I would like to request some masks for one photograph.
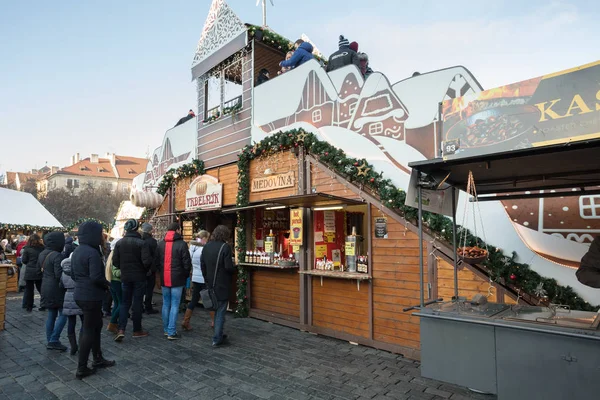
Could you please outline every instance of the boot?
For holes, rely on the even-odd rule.
[[[76,354],[78,350],[78,346],[75,334],[69,334],[68,337],[70,345],[70,355],[74,355]]]
[[[77,368],[76,374],[76,378],[80,380],[95,373],[97,371],[93,368],[88,368],[87,365],[86,366],[80,367]]]
[[[209,313],[211,317],[211,328],[214,328],[214,323],[215,313],[214,311],[210,311]]]
[[[190,324],[190,320],[192,316],[193,310],[187,309],[185,313],[182,325],[182,328],[186,331],[191,331],[192,329]]]
[[[114,366],[117,363],[113,360],[105,360],[101,352],[99,354],[94,356],[94,361],[93,359],[92,367],[93,369],[106,368]]]
[[[113,323],[108,323],[107,329],[106,330],[112,333],[117,334],[118,332],[118,325]]]

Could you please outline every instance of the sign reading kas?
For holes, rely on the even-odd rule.
[[[191,182],[189,189],[186,192],[186,202],[185,211],[201,210],[218,209],[222,207],[222,184],[218,183],[218,179],[208,175],[202,175]]]

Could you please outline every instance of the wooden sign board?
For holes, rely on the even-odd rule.
[[[296,184],[296,178],[294,172],[287,172],[289,173],[281,174],[271,175],[254,178],[251,182],[251,193],[273,190],[290,187],[294,187]]]

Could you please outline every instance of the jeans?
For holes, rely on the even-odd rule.
[[[122,290],[122,298],[123,302],[120,306],[119,325],[119,330],[125,331],[127,324],[129,311],[132,307],[133,332],[141,332],[142,330],[143,297],[145,293],[146,285],[146,281],[142,281],[140,282],[121,282]]]
[[[68,336],[75,336],[75,331],[77,320],[77,315],[69,315],[68,318],[68,322],[67,329]],[[83,315],[79,315],[82,325],[80,329],[80,333],[83,332]]]
[[[29,309],[33,307],[34,299],[34,286],[41,295],[41,288],[42,280],[26,280],[26,287],[24,297],[24,308]]]
[[[204,283],[196,283],[195,281],[192,285],[192,295],[191,300],[188,304],[187,309],[192,310],[194,310],[197,304],[199,303],[200,299],[200,292],[206,288],[206,284]]]
[[[46,335],[48,343],[60,343],[60,336],[67,322],[67,316],[62,314],[62,309],[54,309],[48,309],[48,313],[46,323]]]
[[[152,302],[153,292],[155,285],[156,274],[151,272],[151,276],[147,276],[145,299],[144,300],[144,306],[146,311],[149,311],[153,309]]]
[[[176,334],[176,324],[179,306],[184,286],[171,288],[162,286],[163,301],[162,312],[163,328],[164,332],[171,336]]]
[[[110,323],[117,324],[119,320],[120,310],[120,306],[123,302],[122,297],[122,286],[120,281],[111,281],[110,292],[112,296],[113,300],[113,306],[111,316]]]
[[[215,313],[215,320],[214,329],[213,344],[221,344],[223,340],[223,331],[228,302],[228,300],[223,301],[219,300],[217,309]]]
[[[90,351],[92,352],[94,359],[99,359],[102,357],[101,346],[101,333],[103,324],[102,317],[102,301],[81,301],[77,300],[76,302],[83,312],[83,334],[79,345],[78,368],[86,367],[89,357]]]

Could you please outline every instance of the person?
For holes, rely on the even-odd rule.
[[[107,331],[116,334],[118,333],[118,323],[120,312],[120,306],[122,303],[122,294],[121,271],[114,266],[112,261],[114,250],[117,240],[116,240],[111,243],[111,251],[107,259],[105,277],[110,283],[110,292],[113,299],[113,307],[110,321],[107,327]]]
[[[142,321],[143,297],[146,291],[146,284],[147,274],[151,267],[153,261],[150,256],[150,251],[138,232],[139,224],[137,220],[133,219],[129,219],[124,225],[125,235],[122,239],[118,241],[114,248],[112,262],[115,268],[120,269],[121,273],[122,297],[122,303],[120,306],[119,329],[114,341],[121,342],[124,338],[128,320],[129,310],[132,309],[133,332],[133,338],[148,337],[148,332],[142,329]]]
[[[0,245],[6,254],[7,253],[12,253],[12,249],[11,244],[10,244],[8,239],[5,238],[0,241]]]
[[[96,369],[114,366],[116,362],[107,360],[103,357],[101,346],[102,314],[102,301],[106,290],[108,290],[109,284],[104,275],[103,255],[101,248],[103,239],[102,232],[102,225],[94,221],[86,221],[80,225],[78,231],[79,245],[74,251],[71,258],[71,277],[75,283],[74,294],[74,300],[83,313],[83,331],[80,339],[77,371],[75,375],[77,379],[82,379],[94,373]],[[91,351],[93,355],[92,369],[88,367],[88,360]]]
[[[71,264],[71,257],[64,259],[61,263],[62,270],[61,283],[66,291],[63,304],[63,315],[67,316],[68,322],[67,331],[70,347],[70,355],[76,355],[78,348],[75,329],[76,329],[77,317],[79,316],[83,326],[83,312],[77,304],[74,298],[75,284],[71,276],[72,275]],[[83,331],[83,327],[80,328],[80,338]]]
[[[287,59],[279,63],[279,66],[283,68],[288,68],[292,69],[297,67],[313,59],[314,59],[313,53],[313,46],[308,42],[304,42],[301,38],[295,42],[295,49],[294,53],[290,59]]]
[[[178,223],[174,222],[168,226],[168,230],[163,240],[158,244],[157,255],[155,260],[157,269],[160,273],[163,299],[162,316],[164,333],[170,341],[180,339],[180,337],[176,330],[176,322],[178,314],[178,309],[183,291],[184,287],[192,269],[191,258],[187,243],[183,239],[181,235],[181,229]]]
[[[180,125],[195,117],[196,116],[193,110],[191,109],[190,109],[187,115],[178,120],[178,121],[175,126],[175,127]]]
[[[597,236],[592,242],[587,253],[582,257],[579,268],[576,272],[576,276],[580,283],[593,288],[600,288],[600,236]]]
[[[281,67],[280,71],[278,71],[278,75],[280,75],[284,73],[289,71],[292,68],[290,67]],[[286,53],[286,57],[285,59],[286,61],[290,59],[291,59],[292,55],[293,57],[294,51],[290,51]]]
[[[189,250],[192,264],[192,295],[191,300],[188,305],[184,317],[182,328],[187,331],[191,331],[190,321],[194,310],[200,299],[200,291],[205,289],[206,286],[204,278],[202,274],[201,263],[200,261],[203,247],[207,242],[210,235],[208,231],[202,230],[194,235],[194,239],[190,244]],[[211,312],[211,326],[214,326],[214,312]]]
[[[55,231],[49,233],[44,236],[45,249],[39,254],[36,266],[36,270],[42,271],[42,285],[41,283],[42,306],[48,309],[48,314],[46,324],[47,349],[54,350],[66,351],[67,347],[61,344],[60,340],[60,336],[67,321],[66,316],[62,314],[62,310],[65,291],[60,286],[60,280],[62,276],[62,270],[61,263],[63,259],[62,251],[64,247],[65,238],[62,232]]]
[[[26,284],[25,292],[24,296],[25,300],[25,308],[27,312],[31,312],[34,307],[34,286],[41,295],[41,289],[43,273],[38,267],[37,261],[44,248],[42,240],[38,234],[32,234],[29,238],[26,246],[22,250],[21,254],[22,262],[25,267],[24,276]],[[42,311],[42,306],[40,306],[40,311]]]
[[[359,53],[358,56],[360,65],[360,69],[361,73],[362,74],[364,79],[367,79],[369,75],[373,74],[373,70],[370,68],[369,63],[368,55],[365,53]]]
[[[357,53],[349,47],[349,41],[342,35],[340,35],[338,45],[339,49],[330,56],[328,62],[326,69],[327,73],[348,65],[354,64],[356,67],[360,69],[360,65]]]
[[[102,303],[103,316],[111,318],[112,314],[112,306],[113,300],[112,295],[110,291],[106,291],[105,296]],[[108,235],[105,233],[103,233],[103,242],[104,244],[102,250],[104,263],[106,263],[109,253],[110,255],[111,249],[110,245],[108,242]]]
[[[203,249],[201,256],[201,268],[208,289],[213,289],[218,302],[215,314],[214,333],[212,340],[212,344],[215,348],[225,343],[228,337],[223,332],[229,295],[231,288],[232,275],[235,271],[232,261],[232,251],[230,246],[226,243],[231,234],[229,228],[224,225],[218,225],[212,233],[210,240]],[[215,283],[213,287],[213,279]]]
[[[258,86],[263,83],[269,80],[270,79],[269,75],[269,71],[265,68],[262,68],[260,71],[256,81],[255,86]]]
[[[23,235],[19,235],[15,253],[16,257],[16,264],[18,268],[17,270],[18,274],[18,292],[23,292],[26,285],[24,275],[25,269],[22,262],[22,251],[23,247],[27,244],[27,237]],[[26,308],[25,305],[25,296],[23,296],[22,304],[22,308]]]
[[[349,48],[358,54],[358,50],[359,46],[357,42],[355,41],[354,41],[350,43]]]
[[[147,272],[146,285],[146,290],[144,298],[144,308],[147,315],[155,314],[159,312],[153,308],[152,299],[155,285],[156,275],[154,269],[150,268],[151,269]],[[153,226],[149,223],[142,223],[142,238],[147,246],[148,246],[151,260],[154,260],[158,243],[156,239],[152,235]]]
[[[70,257],[71,253],[73,252],[76,247],[76,245],[72,236],[68,234],[65,234],[65,245],[63,251],[63,256],[66,258]]]

